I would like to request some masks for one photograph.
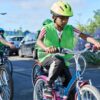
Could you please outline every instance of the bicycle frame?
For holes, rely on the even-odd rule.
[[[75,54],[74,56],[75,62],[76,64],[75,69],[76,67],[76,71],[72,77],[72,78],[68,84],[66,88],[65,86],[64,93],[64,97],[67,98],[70,90],[72,89],[74,84],[76,83],[76,89],[78,98],[80,98],[79,92],[80,84],[81,83],[83,82],[82,78],[80,72],[81,74],[81,69],[79,63],[78,64],[78,60],[80,56],[81,55],[76,56]],[[88,84],[86,83],[88,82],[84,83],[84,84]]]
[[[80,100],[80,96],[79,92],[80,86],[86,85],[84,84],[89,84],[89,82],[87,81],[82,80],[81,74],[81,70],[80,66],[78,62],[79,57],[82,57],[83,61],[84,59],[85,66],[86,68],[86,63],[83,56],[81,56],[81,53],[77,54],[77,52],[74,56],[76,66],[75,67],[76,71],[72,77],[72,78],[66,87],[65,86],[64,93],[64,97],[67,98],[70,90],[72,89],[74,84],[76,84],[76,90],[78,98],[78,100]],[[84,49],[84,51],[85,51],[85,50]],[[81,84],[82,84],[83,85],[81,85]]]

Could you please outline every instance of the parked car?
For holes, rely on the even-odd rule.
[[[96,51],[98,52],[92,52],[88,51],[83,54],[87,62],[90,63],[97,65],[100,65],[100,50]],[[95,38],[96,40],[100,42],[100,38]]]
[[[6,39],[7,41],[13,44],[15,44],[13,45],[17,48],[14,49],[10,49],[9,47],[9,54],[10,56],[13,52],[14,53],[18,54],[19,45],[20,41],[25,37],[22,36],[7,36]]]
[[[28,56],[31,57],[34,55],[32,54],[36,41],[36,35],[33,33],[29,33],[31,34],[27,34],[20,43],[19,48],[19,49],[18,53],[20,57]]]

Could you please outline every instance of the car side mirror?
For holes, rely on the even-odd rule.
[[[21,44],[24,44],[25,42],[25,40],[21,41]]]
[[[23,40],[19,43],[19,47],[25,43],[25,40]]]

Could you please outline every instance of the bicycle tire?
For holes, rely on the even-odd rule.
[[[10,85],[11,96],[10,96],[10,100],[13,100],[13,94],[14,94],[14,82],[13,82],[13,77],[12,76],[11,70],[9,70],[9,68],[6,68],[7,72],[9,76],[9,85]],[[13,72],[13,69],[12,69],[12,72]],[[10,61],[11,62],[11,61]],[[12,63],[11,64],[12,64]],[[12,67],[13,68],[13,67]]]
[[[46,85],[47,81],[41,78],[37,80],[35,86],[34,87],[33,96],[33,100],[43,100],[43,90],[45,87],[45,83]],[[55,96],[52,96],[55,98],[49,98],[45,100],[56,100]]]
[[[6,60],[5,62],[5,66],[8,67],[11,75],[12,77],[13,71],[13,66],[11,61],[10,60]]]
[[[32,81],[33,87],[35,83],[37,78],[40,74],[39,71],[40,73],[40,66],[37,64],[36,63],[33,67],[32,72]]]
[[[3,65],[4,66],[0,66],[0,83],[2,91],[1,90],[0,98],[3,98],[1,99],[0,100],[13,100],[13,80],[10,73],[9,69],[8,69]]]
[[[99,92],[94,86],[90,85],[85,85],[81,87],[79,93],[80,91],[80,99],[78,99],[78,97],[77,95],[75,100],[99,100],[100,100],[100,93]]]

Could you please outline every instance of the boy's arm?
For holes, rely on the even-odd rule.
[[[37,40],[37,45],[41,47],[44,51],[48,53],[52,53],[56,52],[57,49],[56,48],[52,46],[50,47],[46,47],[44,43],[43,42],[44,37],[46,33],[46,31],[44,27],[40,32],[40,33]]]
[[[42,42],[44,37],[46,33],[45,28],[41,28],[43,29],[40,31],[36,44],[37,42],[38,47],[39,46],[45,51],[47,47],[46,47],[44,43]]]
[[[5,45],[10,47],[11,48],[15,48],[15,46],[5,40],[1,37],[0,38],[0,42]]]
[[[83,33],[77,29],[73,27],[75,33],[76,31],[77,35],[88,42],[92,43],[93,44],[99,49],[100,49],[100,43],[92,37]]]
[[[37,41],[37,45],[41,47],[44,51],[46,51],[46,47],[47,48],[39,37],[38,37]]]

